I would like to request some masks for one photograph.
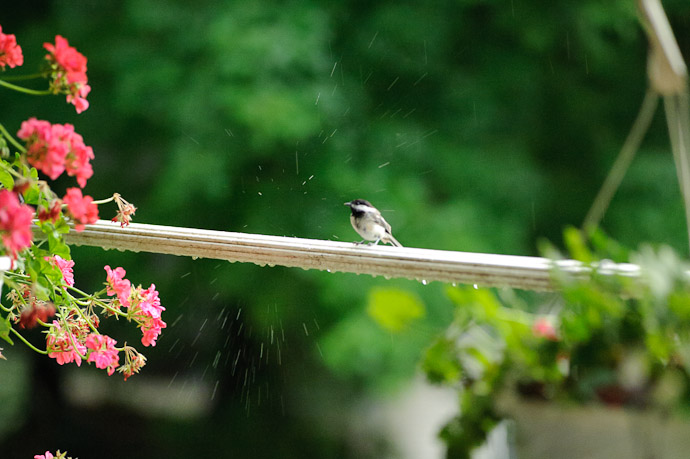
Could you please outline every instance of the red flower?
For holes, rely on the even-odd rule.
[[[63,203],[67,205],[67,212],[74,222],[76,231],[83,231],[86,224],[95,223],[98,219],[98,207],[93,203],[93,199],[89,196],[83,196],[81,190],[77,188],[68,188],[65,196],[63,199]]]
[[[23,65],[23,56],[21,47],[17,45],[15,34],[2,34],[2,28],[0,25],[0,68],[4,68],[7,64],[11,68]]]
[[[49,318],[55,315],[56,310],[53,304],[41,301],[33,300],[30,307],[22,311],[19,321],[19,327],[29,329],[36,326],[39,320],[44,323],[48,321]]]
[[[81,113],[88,108],[89,104],[86,98],[91,88],[87,83],[88,79],[86,74],[87,68],[87,58],[76,50],[74,47],[71,47],[66,39],[59,35],[55,39],[55,45],[48,43],[44,43],[44,48],[50,52],[45,56],[51,68],[51,89],[56,94],[67,94],[67,103],[71,103],[75,106],[77,113]]]
[[[46,207],[41,207],[38,212],[38,219],[42,222],[50,221],[54,223],[57,221],[60,216],[61,208],[61,202],[57,199],[52,202],[52,203],[49,209],[44,208]]]
[[[8,253],[12,258],[16,258],[18,252],[30,246],[32,237],[31,226],[31,222],[33,213],[32,209],[28,206],[20,204],[16,194],[6,189],[0,190],[0,232],[3,244]]]

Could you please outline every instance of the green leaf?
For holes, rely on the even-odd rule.
[[[11,174],[5,170],[4,169],[0,169],[0,183],[3,187],[7,189],[11,189],[14,185],[14,180]]]
[[[32,292],[38,300],[47,301],[51,300],[50,294],[52,291],[52,287],[48,281],[45,277],[39,277],[32,287]]]
[[[63,237],[56,231],[48,234],[49,249],[50,253],[54,255],[58,255],[62,258],[66,260],[71,260],[70,248],[64,241]]]
[[[424,306],[416,296],[408,292],[399,290],[385,289],[378,289],[370,292],[367,311],[370,317],[374,319],[381,327],[391,332],[399,332],[406,328],[411,322],[424,316],[425,312]]]
[[[578,229],[574,227],[567,227],[564,231],[564,242],[573,259],[583,262],[588,263],[593,262],[594,258],[588,247],[582,232]]]
[[[9,317],[2,319],[0,319],[0,337],[12,345],[14,344],[12,340],[9,335],[10,335],[11,326],[9,322]]]
[[[458,359],[456,347],[454,342],[444,338],[440,338],[427,349],[422,365],[422,368],[430,381],[437,383],[445,383],[452,384],[459,381],[462,371],[460,363]]]
[[[23,194],[25,202],[32,205],[37,205],[40,195],[40,191],[37,183],[35,181]]]

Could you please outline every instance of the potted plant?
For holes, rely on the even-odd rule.
[[[488,432],[504,419],[514,419],[515,444],[519,457],[676,457],[686,451],[685,443],[690,433],[690,425],[682,421],[690,401],[690,284],[688,264],[667,247],[655,249],[644,247],[630,254],[598,233],[588,241],[575,228],[566,231],[566,242],[571,254],[582,263],[578,270],[555,268],[553,274],[560,291],[545,298],[506,290],[493,291],[470,288],[450,288],[447,293],[455,305],[455,317],[449,328],[428,350],[423,364],[425,372],[432,381],[456,386],[460,393],[460,414],[443,429],[442,436],[448,444],[450,457],[469,457],[472,449],[485,441]],[[628,271],[612,270],[612,258],[619,262],[630,260],[637,266]]]

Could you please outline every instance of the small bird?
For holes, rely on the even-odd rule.
[[[374,241],[375,246],[378,242],[389,243],[398,247],[403,247],[393,236],[391,232],[391,227],[382,216],[379,210],[366,200],[361,199],[357,199],[343,204],[349,206],[351,210],[350,220],[353,227],[358,234],[368,241]]]

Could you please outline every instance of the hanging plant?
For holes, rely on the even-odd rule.
[[[162,319],[163,308],[154,284],[149,287],[135,286],[126,278],[124,268],[104,266],[105,282],[103,288],[94,293],[87,293],[76,286],[69,246],[64,242],[64,235],[70,231],[83,231],[85,226],[98,220],[99,206],[114,201],[118,209],[113,221],[127,226],[137,209],[115,192],[112,197],[97,201],[82,192],[93,175],[93,150],[71,124],[58,124],[32,117],[22,123],[14,136],[0,122],[0,220],[1,252],[10,260],[2,277],[9,290],[0,306],[0,338],[12,345],[16,338],[35,351],[54,359],[61,365],[73,363],[79,366],[84,361],[104,370],[111,376],[116,370],[126,378],[140,371],[147,359],[133,347],[101,333],[98,328],[102,318],[123,318],[135,324],[142,332],[141,344],[153,347],[166,324]],[[67,39],[58,35],[53,43],[43,44],[47,51],[42,70],[32,75],[0,78],[0,86],[30,95],[64,95],[79,114],[90,108],[87,97],[91,90],[87,75],[87,58],[68,43]],[[0,26],[0,72],[23,65],[23,53],[14,35],[3,33]],[[60,195],[48,184],[64,174],[74,178],[78,186],[69,187]],[[41,327],[45,335],[45,345],[35,346],[22,334],[22,330]],[[8,82],[34,79],[47,80],[49,89],[35,90]]]
[[[427,351],[423,367],[431,381],[452,385],[460,390],[460,415],[446,426],[442,433],[455,457],[467,457],[471,449],[485,441],[487,433],[501,420],[510,416],[505,410],[506,394],[514,394],[521,398],[547,402],[622,407],[648,410],[665,414],[678,414],[690,399],[690,265],[668,247],[653,248],[646,246],[622,259],[627,252],[598,232],[588,241],[579,230],[567,229],[565,239],[571,256],[582,263],[577,270],[560,268],[554,263],[553,279],[559,290],[546,302],[538,302],[536,306],[511,290],[478,290],[471,287],[448,289],[448,295],[455,305],[455,317],[450,327]],[[618,262],[631,260],[628,270],[613,270],[612,256]],[[552,258],[561,258],[551,246],[544,248]]]

